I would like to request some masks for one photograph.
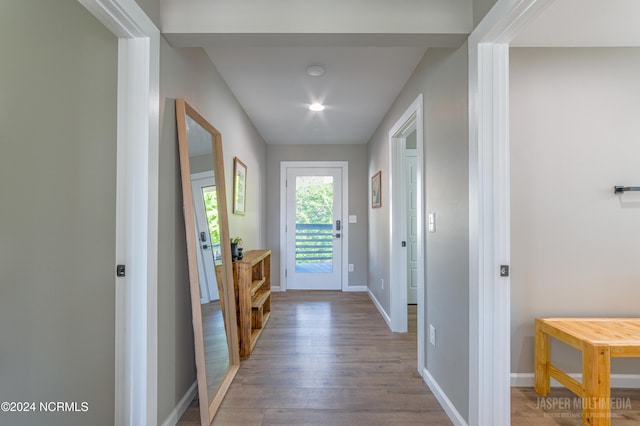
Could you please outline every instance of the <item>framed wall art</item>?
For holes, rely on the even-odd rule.
[[[381,208],[381,171],[378,171],[371,179],[371,194],[372,208]]]
[[[243,162],[236,157],[234,157],[233,203],[233,214],[245,215],[246,211],[246,190],[247,166]]]

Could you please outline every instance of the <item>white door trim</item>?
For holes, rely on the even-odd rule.
[[[126,265],[126,277],[115,279],[116,306],[115,343],[115,425],[158,425],[157,414],[157,282],[158,260],[158,174],[159,140],[159,66],[160,32],[137,4],[131,0],[78,0],[84,6],[118,38],[117,178],[116,211],[116,263]]]
[[[287,257],[287,239],[284,230],[286,226],[286,177],[288,168],[305,167],[333,167],[342,169],[342,245],[342,291],[348,291],[348,281],[348,251],[349,243],[348,220],[344,219],[348,217],[349,206],[348,205],[348,162],[344,161],[282,161],[280,165],[281,190],[280,193],[280,287],[272,286],[272,290],[286,291],[287,287],[285,274]]]
[[[418,260],[417,269],[418,279],[417,288],[418,306],[417,335],[418,357],[418,371],[421,375],[425,367],[424,362],[425,271],[424,220],[424,163],[423,94],[419,95],[396,122],[389,132],[390,156],[391,160],[389,177],[390,205],[390,246],[389,251],[391,255],[390,264],[390,311],[391,330],[397,332],[406,332],[408,328],[407,317],[407,296],[406,273],[407,255],[406,250],[400,250],[401,236],[406,235],[406,214],[404,157],[404,138],[399,138],[404,130],[415,124],[416,128],[416,176],[417,212],[417,252]]]
[[[500,265],[508,265],[510,260],[509,117],[509,43],[525,24],[542,12],[553,0],[499,0],[469,37],[469,272],[470,276],[469,369],[469,425],[510,424],[510,277],[500,277]]]

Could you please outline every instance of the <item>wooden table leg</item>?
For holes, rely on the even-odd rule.
[[[535,329],[534,344],[535,348],[534,385],[535,391],[543,397],[547,396],[550,390],[550,379],[548,367],[550,363],[550,336],[543,331],[543,322],[536,318],[535,323]]]
[[[583,405],[583,425],[604,426],[610,426],[611,422],[610,403],[610,348],[607,346],[597,346],[583,341],[582,358],[582,368],[583,372],[582,381],[584,390]]]

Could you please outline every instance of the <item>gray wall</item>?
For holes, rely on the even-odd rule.
[[[112,425],[114,421],[115,217],[117,39],[75,0],[3,0],[0,4],[0,94],[0,249],[0,401],[43,401],[88,402],[88,411],[84,413],[0,413],[0,423],[14,425]]]
[[[497,0],[472,0],[473,14],[473,27],[475,28],[478,24],[491,9]]]
[[[467,44],[459,49],[429,49],[369,143],[369,176],[382,169],[383,183],[383,194],[388,194],[389,149],[388,132],[406,109],[421,92],[424,96],[424,148],[426,212],[436,212],[438,216],[437,233],[426,233],[426,290],[424,330],[428,330],[428,325],[433,324],[437,332],[437,347],[430,345],[425,335],[426,367],[462,416],[468,418],[469,301],[468,294],[469,277],[468,266],[468,116],[467,83]],[[389,203],[384,201],[381,209],[369,209],[370,253],[369,288],[389,314],[389,290],[387,284],[382,291],[380,277],[389,282],[388,245]]]
[[[158,361],[158,421],[163,422],[196,379],[184,226],[175,112],[175,98],[183,98],[222,133],[226,184],[229,206],[231,208],[233,157],[238,155],[248,166],[248,212],[246,216],[230,215],[231,235],[241,235],[248,249],[266,246],[266,228],[264,224],[266,167],[266,148],[264,142],[251,123],[226,84],[201,48],[175,49],[162,39],[160,60],[161,112],[160,178],[159,245],[158,338],[159,342]]]
[[[280,165],[281,161],[347,161],[349,165],[349,215],[356,215],[358,222],[354,224],[347,224],[347,217],[342,221],[349,226],[349,263],[354,264],[354,272],[349,273],[349,286],[365,286],[367,282],[367,235],[368,231],[367,210],[368,200],[367,151],[366,144],[358,145],[268,145],[267,154],[267,191],[270,196],[267,198],[268,246],[272,251],[272,285],[279,285],[280,269]]]
[[[613,195],[613,185],[638,185],[640,181],[638,162],[640,158],[640,48],[554,49],[521,48],[510,50],[511,134],[512,294],[511,316],[512,338],[511,353],[512,371],[516,373],[533,373],[533,320],[539,316],[638,316],[640,295],[640,237],[640,196],[631,192],[620,199]],[[554,364],[578,374],[582,370],[578,352],[561,345],[552,347]],[[613,373],[637,373],[640,367],[638,360],[613,359]]]
[[[157,28],[160,28],[160,0],[135,0],[135,1],[145,13],[153,22]]]

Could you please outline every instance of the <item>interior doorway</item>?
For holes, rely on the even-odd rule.
[[[424,178],[423,121],[423,98],[421,93],[397,121],[389,133],[391,166],[390,171],[390,261],[390,307],[391,329],[396,332],[407,332],[409,317],[409,296],[411,285],[410,275],[415,275],[415,301],[417,313],[410,315],[416,321],[417,343],[417,370],[422,375],[424,368],[424,338],[425,292],[424,267],[425,263],[424,252],[424,203],[423,182]]]

